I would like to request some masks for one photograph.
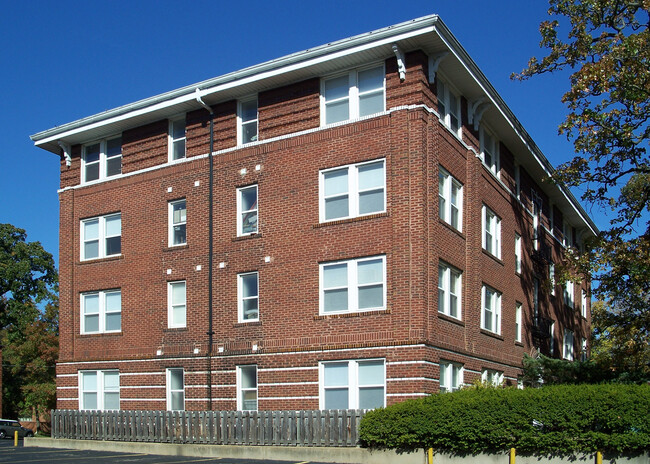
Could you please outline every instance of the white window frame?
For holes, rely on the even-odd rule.
[[[106,330],[106,315],[119,313],[121,319],[121,303],[119,311],[107,311],[106,306],[106,296],[109,294],[114,294],[119,293],[121,298],[121,289],[114,289],[110,290],[106,290],[86,292],[82,292],[80,295],[80,334],[87,334],[112,333],[121,333],[121,322],[119,330]],[[99,318],[98,331],[86,331],[85,315],[85,297],[94,295],[98,295],[99,305],[97,314]]]
[[[109,156],[107,155],[108,147],[108,142],[113,140],[120,139],[120,154],[109,157],[111,158],[120,158],[120,164],[123,156],[122,143],[122,135],[120,134],[91,142],[83,145],[82,149],[81,164],[81,183],[84,184],[98,182],[108,178],[116,177],[122,175],[122,167],[119,173],[108,175],[107,171]],[[86,163],[86,154],[87,148],[96,144],[100,144],[99,151],[99,160],[91,163]],[[99,173],[97,179],[89,180],[86,179],[86,166],[92,164],[98,164]]]
[[[563,336],[563,351],[562,355],[563,359],[570,361],[574,361],[574,333],[572,330],[565,328]]]
[[[451,392],[459,390],[464,385],[464,368],[462,364],[441,360],[439,363],[439,388],[440,392]]]
[[[583,289],[581,289],[581,316],[586,319],[587,317],[587,308],[588,304],[587,299],[587,292]]]
[[[325,366],[329,364],[342,364],[347,363],[348,369],[348,382],[347,386],[348,392],[348,409],[359,409],[359,393],[362,388],[374,388],[383,387],[383,403],[380,407],[386,407],[386,360],[382,358],[367,358],[369,359],[323,361],[319,362],[319,409],[323,410],[326,409],[325,398],[325,391],[329,388],[325,386]],[[383,366],[383,383],[379,384],[373,384],[361,385],[359,377],[359,365],[365,363],[374,363],[381,362]]]
[[[551,288],[550,292],[552,296],[556,296],[556,288],[555,271],[555,267],[554,263],[550,263],[549,266],[549,279],[551,287]]]
[[[244,323],[255,322],[259,321],[259,274],[256,270],[255,272],[250,272],[238,274],[237,279],[238,308],[238,323]],[[243,294],[243,279],[249,276],[255,276],[257,283],[257,295],[244,298]],[[253,318],[246,319],[244,312],[244,299],[253,299],[257,300],[257,316]]]
[[[438,270],[439,274],[438,285],[438,312],[462,321],[462,272],[454,267],[440,260]],[[452,289],[452,276],[456,276],[456,288]],[[450,314],[455,296],[455,309],[456,315]],[[444,305],[441,309],[440,301],[442,297]],[[440,285],[442,279],[442,288]]]
[[[566,247],[572,246],[571,242],[570,237],[572,231],[572,227],[571,224],[567,222],[566,216],[563,216],[563,233],[562,244]]]
[[[118,403],[121,407],[121,395],[120,388],[121,382],[119,370],[115,369],[108,369],[106,370],[82,370],[78,371],[78,398],[79,410],[87,410],[84,399],[84,392],[96,393],[97,397],[97,408],[92,410],[105,410],[105,394],[118,392]],[[97,377],[97,390],[83,390],[83,379],[84,375],[94,373]],[[105,385],[105,375],[108,373],[117,373],[118,377],[118,385],[117,389],[107,389]]]
[[[481,321],[481,329],[497,334],[501,334],[501,307],[502,293],[487,285],[483,284],[482,288]],[[490,313],[490,328],[487,327],[486,311]],[[488,302],[490,306],[488,308]]]
[[[499,259],[501,258],[501,218],[491,209],[484,204],[482,208],[482,246],[486,251]],[[491,238],[489,241],[490,250],[488,247],[488,240],[486,235],[489,231]]]
[[[259,378],[258,380],[259,371],[258,366],[254,364],[245,365],[237,366],[236,375],[236,383],[237,409],[238,411],[249,410],[255,410],[255,411],[259,409]],[[255,372],[255,387],[243,388],[243,381],[242,369],[252,369],[254,368]],[[244,391],[254,391],[256,394],[256,409],[244,409]]]
[[[540,281],[538,277],[533,277],[533,312],[536,318],[539,316],[540,300]]]
[[[178,281],[171,281],[167,282],[168,296],[168,328],[185,328],[187,324],[187,284],[185,280],[180,280]],[[185,300],[183,304],[178,304],[174,305],[172,302],[173,288],[181,284],[185,287]],[[173,314],[175,309],[180,307],[185,306],[185,319],[182,324],[178,323],[174,324],[173,321]]]
[[[387,305],[386,298],[387,293],[386,284],[386,255],[371,256],[353,259],[324,262],[319,264],[319,311],[320,315],[341,314],[385,310]],[[367,261],[379,260],[379,258],[382,262],[382,267],[383,279],[381,283],[383,288],[382,297],[383,305],[380,307],[375,307],[359,309],[358,304],[358,290],[360,286],[377,286],[379,282],[363,284],[358,284],[358,264]],[[332,287],[327,289],[324,288],[324,270],[327,266],[345,264],[347,264],[347,287]],[[342,289],[347,288],[348,292],[348,309],[341,311],[324,311],[325,291],[328,290]]]
[[[535,189],[531,189],[532,208],[533,218],[533,241],[534,249],[538,251],[541,238],[541,216],[543,209],[543,198],[539,195]]]
[[[515,270],[516,274],[522,274],[522,238],[519,234],[515,233]]]
[[[187,157],[187,124],[186,115],[175,118],[169,120],[168,133],[168,160],[170,163],[184,159]],[[185,128],[183,137],[173,138],[173,125],[179,121],[183,121]],[[184,146],[184,151],[183,156],[178,158],[174,159],[174,144],[183,140]]]
[[[336,221],[382,213],[386,212],[386,162],[384,158],[353,164],[345,165],[321,170],[319,173],[319,213],[321,223]],[[379,186],[367,190],[361,191],[359,188],[359,169],[368,165],[382,163],[383,169],[383,209],[362,214],[359,213],[359,196],[366,191],[372,191],[379,190]],[[325,177],[327,173],[347,169],[348,187],[347,193],[348,201],[348,216],[343,216],[330,219],[326,219],[326,199],[333,197],[343,196],[346,194],[337,194],[326,198],[325,193]]]
[[[440,79],[439,72],[436,81],[437,89],[438,109],[440,120],[450,131],[460,139],[462,139],[462,123],[461,100],[460,93],[451,87],[448,80],[441,78]],[[452,115],[458,120],[458,128],[455,130],[452,125]],[[452,108],[450,98],[452,94],[456,101],[455,108]]]
[[[516,302],[515,309],[515,341],[521,343],[522,341],[522,325],[523,321],[522,319],[523,311],[523,306],[521,302]]]
[[[555,321],[553,321],[550,325],[549,329],[550,335],[550,341],[549,345],[550,355],[553,356],[555,351],[555,340],[554,336],[555,330]]]
[[[101,259],[109,257],[120,256],[122,251],[121,236],[122,236],[121,229],[121,213],[114,213],[106,215],[83,219],[80,222],[80,261],[87,261]],[[117,237],[119,235],[107,235],[106,230],[106,223],[107,219],[112,219],[119,216],[120,220],[120,253],[110,254],[111,255],[106,254],[106,239]],[[86,240],[84,225],[93,221],[97,221],[98,225],[98,236],[96,240],[98,240],[98,257],[85,258],[85,243],[91,240]]]
[[[259,105],[258,96],[256,96],[239,100],[238,99],[237,106],[237,145],[240,145],[257,142],[259,135]],[[256,118],[243,121],[243,106],[247,103],[253,102],[253,100],[256,104]],[[254,123],[255,123],[256,130],[255,135],[252,140],[248,142],[244,142],[243,132],[244,126],[248,125]]]
[[[575,305],[574,292],[574,282],[568,279],[565,284],[563,296],[564,298],[564,304],[570,308],[574,309]]]
[[[581,341],[581,350],[580,359],[583,363],[584,362],[588,360],[587,345],[588,342],[586,338],[582,338]]]
[[[170,247],[183,246],[187,244],[187,202],[185,198],[177,200],[168,202],[168,246]],[[174,244],[174,226],[181,226],[185,225],[185,241],[181,243]],[[182,202],[185,206],[185,221],[182,220],[177,223],[174,222],[174,217],[173,215],[175,206],[181,204]]]
[[[488,169],[492,173],[500,179],[500,157],[499,140],[491,130],[481,125],[479,133],[480,143],[480,157],[482,162]],[[492,162],[488,165],[485,154],[487,149],[492,157]],[[491,140],[491,147],[487,142],[486,137]]]
[[[444,221],[459,231],[462,231],[463,199],[463,185],[441,166],[439,168],[439,217]],[[452,220],[454,208],[457,212],[457,223],[455,226]],[[455,188],[456,194],[457,204],[452,204],[453,192]],[[441,203],[445,206],[441,207]]]
[[[371,117],[376,114],[380,114],[386,110],[386,76],[385,65],[382,61],[381,65],[376,63],[371,65],[353,69],[345,72],[327,76],[321,79],[320,102],[320,126],[327,126],[327,103],[338,101],[348,100],[348,118],[343,120],[330,123],[331,124],[339,124],[348,121],[360,118],[360,98],[365,94],[359,92],[358,79],[358,73],[374,69],[381,68],[383,76],[383,82],[381,90],[383,97],[383,107],[381,111],[376,113],[370,114],[362,117]],[[325,83],[330,80],[342,77],[348,75],[348,93],[347,97],[343,97],[327,102],[325,98]],[[365,93],[366,94],[379,93],[379,89],[374,89]]]
[[[521,199],[521,167],[519,164],[515,163],[514,169],[515,191],[516,198],[519,200]]]
[[[498,371],[493,369],[483,369],[481,375],[481,381],[487,384],[497,387],[502,385],[504,380],[504,374],[502,371]]]
[[[185,373],[184,368],[166,368],[166,410],[171,411],[175,410],[184,411],[185,409]],[[180,371],[183,386],[182,390],[176,389],[172,389],[172,385],[171,383],[172,377],[172,373]],[[178,393],[182,393],[183,401],[183,407],[180,409],[173,409],[173,405],[172,396],[173,393]]]
[[[259,189],[257,184],[255,184],[237,188],[236,200],[237,208],[237,236],[244,236],[253,235],[259,233]],[[254,189],[255,189],[256,200],[253,208],[245,211],[243,209],[243,204],[242,197],[244,191]],[[245,214],[251,214],[255,212],[256,220],[256,225],[254,231],[243,233],[243,219]]]

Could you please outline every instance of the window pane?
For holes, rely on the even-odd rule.
[[[119,254],[121,253],[121,236],[115,236],[117,237],[107,238],[106,241],[106,256],[112,255]]]
[[[84,227],[84,239],[89,240],[98,239],[99,235],[99,223],[98,219],[93,219],[95,220],[84,221],[83,225]]]
[[[371,260],[363,261],[358,262],[357,268],[358,272],[358,284],[366,284],[370,283],[383,282],[383,262],[380,258],[375,260]]]
[[[84,314],[99,314],[99,294],[92,294],[90,295],[84,295]]]
[[[85,179],[86,181],[90,181],[99,179],[99,165],[98,163],[90,165],[86,165],[85,175]]]
[[[170,390],[180,390],[184,389],[184,385],[183,376],[184,375],[183,370],[179,369],[173,369],[169,371],[170,373]]]
[[[84,159],[86,163],[91,163],[99,161],[100,155],[100,143],[95,144],[86,146],[85,149],[85,154]]]
[[[364,361],[358,363],[359,375],[359,385],[379,385],[384,383],[384,361]]]
[[[359,214],[368,214],[376,212],[380,212],[384,210],[384,190],[382,189],[377,191],[364,192],[359,194]]]
[[[343,195],[345,196],[325,200],[325,219],[328,220],[349,216],[349,210],[348,195]]]
[[[324,175],[324,193],[326,197],[346,193],[348,192],[348,168],[325,172]]]
[[[104,372],[104,386],[105,390],[114,390],[119,389],[119,372]]]
[[[243,392],[243,396],[242,407],[243,410],[257,410],[257,391],[247,391]]]
[[[85,318],[84,322],[84,326],[85,332],[98,332],[99,330],[99,315],[91,315],[93,316],[86,315]]]
[[[384,110],[384,97],[383,92],[374,93],[360,96],[359,101],[359,116],[361,117],[373,114],[380,112]]]
[[[324,85],[325,89],[325,97],[326,101],[330,101],[334,99],[343,98],[348,96],[349,88],[349,79],[348,75],[344,75],[333,79],[326,80]]]
[[[349,104],[348,100],[344,100],[328,104],[326,108],[326,124],[329,124],[349,119]]]
[[[121,174],[122,170],[122,160],[121,155],[113,158],[107,159],[106,170],[106,175],[107,177],[116,175]]]
[[[106,217],[105,226],[106,236],[110,236],[121,235],[121,215],[113,215],[115,216]]]
[[[83,405],[84,409],[95,410],[97,409],[97,393],[83,393]]]
[[[450,307],[449,314],[454,317],[458,317],[457,307],[458,309],[458,303],[457,296],[453,295],[450,295]]]
[[[184,158],[185,156],[185,139],[180,140],[176,141],[173,144],[173,150],[172,157],[174,160]]]
[[[173,227],[173,244],[176,245],[185,244],[187,240],[186,239],[186,224],[181,224],[183,225],[177,225]]]
[[[383,307],[383,285],[379,285],[364,287],[360,287],[358,291],[358,305],[359,309],[378,308]]]
[[[180,305],[175,307],[174,306],[173,311],[172,324],[176,326],[184,326],[186,321],[186,309],[185,305]]]
[[[184,304],[186,300],[186,291],[185,282],[179,282],[171,284],[172,294],[172,304],[175,305],[180,304]]]
[[[324,301],[323,308],[324,312],[339,311],[344,311],[348,309],[348,289],[340,289],[338,290],[328,290],[324,292]]]
[[[241,118],[243,122],[252,120],[257,119],[258,109],[257,100],[250,100],[241,104]]]
[[[347,271],[347,263],[336,264],[328,265],[323,267],[323,282],[324,288],[341,287],[347,286],[348,282]]]
[[[257,212],[251,212],[249,213],[244,213],[242,216],[242,233],[245,234],[257,233]]]
[[[379,67],[371,69],[365,70],[358,73],[358,87],[360,93],[366,92],[374,89],[383,88],[384,72],[383,67]]]
[[[109,292],[105,294],[105,298],[106,310],[108,312],[121,311],[121,292]]]
[[[257,208],[257,186],[252,187],[240,190],[241,198],[241,207],[242,211],[249,211]]]
[[[82,391],[97,391],[97,372],[86,372],[82,374]]]
[[[256,120],[251,122],[247,123],[242,126],[242,143],[248,143],[257,141],[258,130]]]
[[[119,392],[106,392],[104,395],[104,410],[119,410],[120,408]]]
[[[330,363],[324,364],[324,386],[328,387],[333,386],[348,386],[348,362],[340,362],[338,363]]]
[[[121,136],[117,138],[111,139],[107,141],[106,157],[113,157],[121,154],[122,150],[121,148],[122,144]]]
[[[243,320],[254,319],[258,319],[258,298],[251,298],[243,301]]]
[[[372,409],[384,406],[384,387],[366,387],[364,388],[360,388],[359,393],[359,409]]]
[[[91,241],[93,242],[88,242],[84,243],[84,259],[88,259],[97,258],[99,255],[99,242],[97,241]]]
[[[342,388],[340,389],[329,389],[325,390],[325,409],[348,409],[348,388]]]
[[[242,388],[246,389],[251,388],[257,388],[257,370],[256,366],[248,366],[246,367],[241,367],[240,372],[241,370],[241,379],[242,385],[241,383]]]
[[[121,313],[116,313],[106,314],[106,326],[105,331],[117,331],[121,330]]]
[[[186,124],[184,119],[172,122],[172,137],[175,139],[184,138],[186,130],[185,129]]]
[[[172,410],[184,410],[184,393],[183,391],[180,391],[176,392],[172,392],[171,395],[171,406]]]
[[[242,294],[244,298],[250,297],[258,295],[258,274],[249,274],[241,276],[242,290]]]
[[[177,224],[181,222],[186,222],[186,201],[180,201],[172,204],[173,216],[173,223]]]

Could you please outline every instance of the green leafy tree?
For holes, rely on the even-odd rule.
[[[650,160],[648,154],[650,135],[650,43],[649,20],[650,0],[549,0],[549,19],[540,25],[541,45],[548,53],[540,59],[533,57],[524,71],[514,77],[521,79],[562,70],[570,70],[569,88],[562,99],[570,111],[558,131],[574,142],[576,156],[556,169],[554,180],[582,189],[582,199],[613,214],[610,224],[590,245],[586,253],[568,253],[568,260],[579,272],[595,277],[595,295],[615,309],[608,317],[607,325],[637,331],[650,326],[650,221]]]
[[[0,343],[3,349],[3,416],[14,417],[20,414],[39,416],[53,405],[55,395],[54,364],[58,354],[58,309],[57,288],[58,278],[52,255],[44,250],[39,242],[26,242],[26,232],[9,224],[0,224]]]

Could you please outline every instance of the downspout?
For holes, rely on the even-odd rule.
[[[210,114],[210,127],[209,158],[209,186],[208,207],[209,205],[208,218],[209,223],[208,230],[208,243],[209,247],[208,266],[208,328],[207,373],[208,405],[208,410],[211,411],[213,406],[212,383],[212,362],[213,340],[214,333],[213,328],[213,194],[214,172],[213,162],[214,140],[214,113],[211,107],[202,100],[199,88],[196,88],[196,99]]]

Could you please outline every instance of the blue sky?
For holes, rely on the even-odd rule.
[[[148,0],[118,1],[35,1],[9,2],[0,18],[0,32],[2,40],[0,85],[3,91],[0,115],[0,194],[4,201],[0,213],[0,223],[8,222],[27,230],[29,241],[40,241],[58,262],[58,211],[59,161],[56,155],[34,147],[29,135],[112,108],[305,49],[434,13],[439,14],[533,137],[554,166],[572,157],[572,145],[556,131],[566,111],[559,99],[568,85],[567,74],[538,77],[524,83],[510,80],[510,73],[522,70],[531,55],[539,53],[538,25],[546,16],[546,1],[501,0],[497,2],[481,0],[411,0],[399,2],[381,0],[315,1],[309,0],[228,2]],[[604,220],[595,217],[597,225],[604,226]]]

